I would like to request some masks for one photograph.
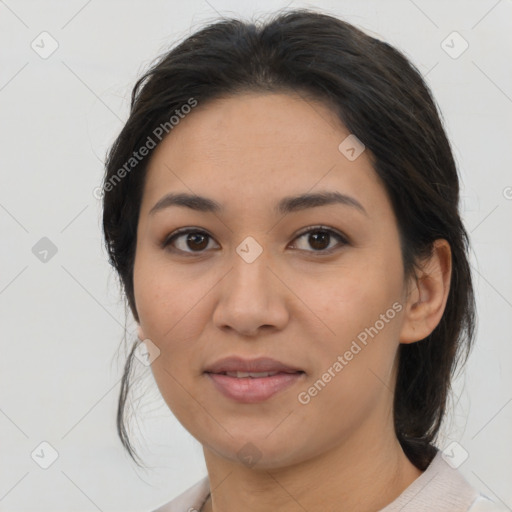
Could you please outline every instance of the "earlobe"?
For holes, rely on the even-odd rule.
[[[434,242],[431,256],[421,266],[421,270],[412,284],[406,305],[403,323],[400,335],[400,343],[410,343],[422,340],[432,333],[439,323],[444,312],[449,292],[452,268],[450,244],[445,240],[440,238]]]

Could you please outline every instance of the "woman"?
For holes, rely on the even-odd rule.
[[[118,413],[118,429],[123,444],[136,460],[123,421],[133,358],[144,342],[158,388],[174,416],[202,445],[209,475],[158,511],[255,511],[464,511],[499,510],[473,487],[456,468],[465,450],[458,444],[443,453],[434,444],[444,416],[451,378],[457,362],[468,357],[474,334],[474,298],[467,254],[469,242],[458,211],[459,189],[457,170],[434,100],[417,70],[399,51],[340,20],[314,11],[298,10],[278,15],[260,26],[232,19],[217,22],[192,35],[164,56],[135,84],[129,118],[109,153],[104,182],[104,232],[111,263],[118,272],[139,332],[125,367]]]

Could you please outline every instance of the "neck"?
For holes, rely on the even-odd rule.
[[[380,510],[397,498],[422,472],[409,461],[395,436],[392,428],[388,428],[386,432],[369,429],[359,429],[356,437],[329,449],[315,457],[291,466],[267,469],[249,468],[237,462],[221,457],[205,447],[204,452],[210,483],[211,495],[202,510],[206,512],[232,512],[243,510],[254,512],[266,512],[273,509],[282,512],[302,512],[306,510],[312,512],[336,509],[341,512],[374,512]]]

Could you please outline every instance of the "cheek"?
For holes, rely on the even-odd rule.
[[[375,323],[395,302],[400,300],[402,287],[402,280],[401,273],[395,269],[400,269],[400,262],[366,257],[358,254],[354,262],[331,270],[324,277],[314,276],[302,280],[297,295],[305,297],[305,301],[323,322],[325,334],[334,339],[347,339],[348,334],[354,335]]]
[[[325,400],[329,401],[346,400],[351,403],[352,398],[365,394],[372,395],[373,384],[378,384],[378,375],[388,385],[398,344],[403,306],[400,301],[402,288],[401,256],[398,251],[390,251],[377,258],[371,250],[368,255],[360,254],[346,265],[330,272],[330,279],[325,279],[324,286],[319,286],[318,277],[303,282],[302,294],[309,297],[315,313],[322,322],[315,321],[322,329],[318,331],[316,351],[315,378],[319,378],[330,369],[337,375],[328,385],[334,394],[325,393]],[[332,367],[336,363],[338,356],[344,357],[343,370],[336,372]]]
[[[307,425],[327,442],[334,442],[343,434],[357,430],[366,418],[374,417],[385,406],[389,406],[390,392],[393,387],[393,371],[397,348],[400,317],[397,288],[392,281],[387,282],[379,271],[371,272],[367,270],[362,274],[352,274],[348,277],[342,278],[324,294],[316,294],[317,303],[323,306],[317,314],[331,330],[322,329],[328,334],[320,336],[316,347],[311,347],[311,359],[315,365],[307,387],[302,389],[310,399],[310,404],[303,406],[303,425]],[[326,411],[328,411],[329,421],[325,422]]]
[[[159,271],[150,272],[150,265],[145,265],[141,257],[136,262],[134,269],[134,291],[135,301],[141,325],[146,336],[156,343],[160,342],[163,334],[166,329],[171,329],[170,321],[175,312],[175,304],[172,295],[166,291],[166,286]],[[168,325],[164,328],[163,321],[165,311],[172,312],[168,317]]]
[[[137,257],[134,272],[134,286],[136,303],[141,326],[145,337],[150,339],[160,350],[160,355],[151,366],[158,384],[166,387],[166,391],[161,388],[164,399],[175,393],[174,389],[177,385],[169,373],[181,382],[187,382],[201,373],[201,348],[196,341],[202,339],[202,333],[212,313],[208,292],[218,280],[214,276],[192,277],[186,273],[178,271],[167,262],[155,257],[147,257],[142,250]]]
[[[182,283],[177,275],[167,272],[161,272],[153,268],[152,272],[148,273],[146,278],[134,282],[136,302],[142,327],[146,335],[163,349],[195,337],[194,325],[199,329],[201,325],[198,319],[202,314],[203,305],[200,298],[205,295],[205,285],[198,281]]]
[[[194,389],[193,376],[201,371],[196,340],[200,338],[204,323],[206,302],[199,299],[205,295],[204,281],[182,283],[180,276],[156,264],[146,265],[141,257],[136,272],[134,269],[134,285],[137,308],[144,335],[158,347],[160,354],[152,363],[151,368],[156,383],[164,400],[170,409],[176,413],[179,418],[187,418],[192,413],[199,415],[201,411],[195,410],[188,391]]]
[[[141,324],[147,336],[151,338],[150,333],[159,342],[183,314],[182,310],[186,307],[183,300],[183,296],[189,288],[184,286],[181,282],[180,276],[165,260],[157,251],[146,246],[150,244],[147,242],[138,244],[134,266],[134,291],[135,301]]]

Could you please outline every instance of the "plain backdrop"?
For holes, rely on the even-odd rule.
[[[313,7],[338,16],[402,49],[424,75],[442,111],[462,178],[462,211],[473,246],[472,257],[479,316],[476,345],[464,374],[457,378],[440,448],[455,442],[459,454],[468,452],[460,471],[484,493],[512,509],[512,158],[512,4],[511,0],[445,1],[407,0],[325,1],[309,2],[202,0],[174,1],[92,0],[44,1],[1,0],[0,5],[0,221],[1,237],[0,282],[0,510],[9,512],[50,511],[148,511],[169,500],[207,474],[200,444],[181,427],[162,401],[149,369],[142,366],[140,382],[133,394],[135,445],[150,468],[139,470],[125,453],[116,435],[115,416],[124,352],[121,348],[126,325],[128,340],[136,339],[135,323],[126,313],[115,276],[108,265],[100,228],[101,204],[93,192],[102,180],[104,155],[128,116],[130,93],[136,79],[156,56],[204,25],[223,16],[257,17],[280,8]],[[40,466],[53,458],[58,457],[46,470]]]

